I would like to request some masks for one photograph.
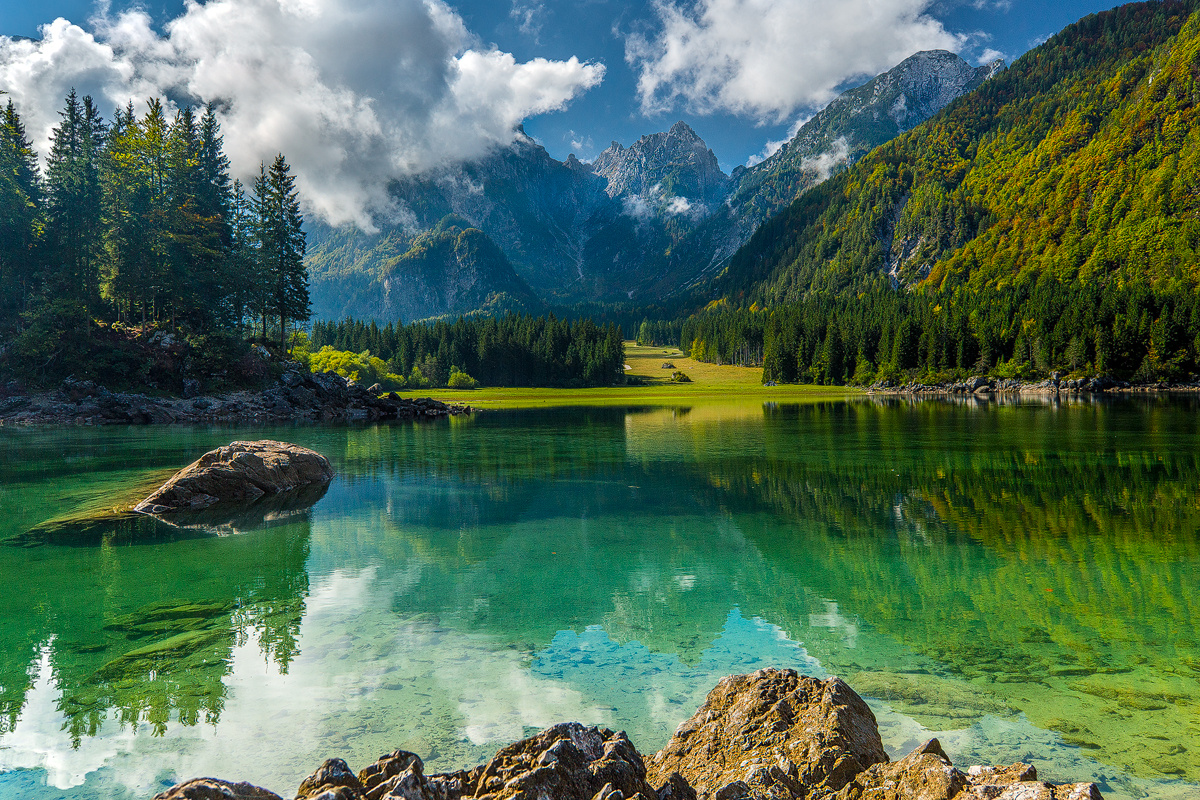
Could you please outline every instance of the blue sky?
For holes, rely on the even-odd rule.
[[[998,54],[1009,62],[1081,16],[1112,7],[1112,1],[952,0],[573,0],[209,0],[210,14],[194,13],[186,35],[169,35],[165,25],[186,10],[179,0],[112,0],[103,23],[92,0],[0,0],[0,34],[39,38],[39,27],[61,16],[79,27],[56,31],[54,47],[0,49],[0,80],[33,122],[34,139],[54,121],[48,106],[33,109],[41,95],[74,86],[115,101],[123,92],[174,91],[185,85],[211,99],[256,89],[259,93],[231,101],[227,130],[236,163],[249,163],[271,146],[303,150],[305,139],[324,136],[322,147],[297,155],[302,176],[314,190],[329,186],[325,215],[339,221],[364,221],[366,208],[383,197],[368,177],[474,154],[518,121],[556,157],[592,158],[613,139],[625,144],[684,119],[706,140],[727,172],[760,152],[843,89],[891,66],[918,49],[945,46],[975,64]],[[303,38],[317,73],[292,79],[326,88],[309,100],[339,109],[309,126],[314,106],[278,107],[287,83],[272,89],[261,75],[226,75],[218,81],[205,74],[224,37],[237,38],[257,24],[284,45]],[[92,37],[119,52],[113,63],[72,70],[69,60],[101,59]],[[148,12],[149,28],[119,23],[130,7]],[[216,7],[247,11],[238,23]],[[338,17],[362,16],[341,31]],[[372,162],[349,178],[350,163]],[[267,5],[304,12],[280,16]],[[182,60],[202,65],[183,76]],[[243,52],[254,51],[254,37],[245,36]],[[303,19],[311,19],[316,32],[305,32]],[[449,73],[444,63],[458,52]],[[339,150],[341,167],[328,152]],[[459,73],[467,78],[447,89]],[[160,56],[165,43],[173,55]]]

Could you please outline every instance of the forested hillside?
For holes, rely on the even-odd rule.
[[[714,285],[735,306],[776,307],[765,324],[745,322],[746,336],[761,328],[768,378],[839,380],[853,375],[1005,370],[1014,374],[1076,369],[1151,380],[1197,371],[1200,327],[1200,117],[1200,2],[1186,1],[1130,4],[1086,19],[1066,29],[930,121],[870,154],[851,169],[808,193],[758,231]],[[736,341],[743,326],[731,324],[723,335]]]
[[[453,215],[445,217],[432,231],[409,237],[399,230],[387,232],[367,242],[359,233],[345,230],[327,232],[307,262],[312,283],[313,311],[318,318],[339,319],[349,316],[388,321],[410,321],[439,316],[479,312],[492,314],[536,309],[542,305],[526,283],[518,276],[500,248],[482,231]]]

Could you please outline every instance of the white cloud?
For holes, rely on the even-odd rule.
[[[998,60],[1002,60],[1006,59],[1006,55],[1002,52],[993,48],[986,48],[979,57],[977,63],[980,65],[986,65]]]
[[[60,18],[42,28],[43,39],[35,42],[0,37],[0,85],[11,94],[43,156],[65,94],[73,87],[95,98],[103,111],[158,95],[194,103],[218,103],[229,157],[240,176],[252,175],[259,163],[282,151],[292,164],[309,211],[334,224],[352,222],[370,230],[373,212],[388,212],[386,185],[389,179],[476,156],[514,139],[516,126],[530,116],[557,110],[604,78],[604,66],[576,60],[517,62],[513,55],[479,45],[456,13],[441,0],[213,0],[188,3],[186,11],[157,34],[146,14],[134,11],[92,21],[89,30]]]
[[[667,214],[674,215],[688,214],[692,209],[692,203],[685,197],[677,196],[671,198],[667,205]]]
[[[828,179],[836,168],[848,163],[850,152],[846,137],[840,137],[832,143],[830,149],[816,156],[802,159],[801,164],[801,170],[814,172],[819,183]]]
[[[536,41],[540,33],[542,25],[542,18],[545,13],[545,5],[537,0],[513,0],[509,15],[512,19],[518,23],[518,29],[524,34],[531,37]]]
[[[799,131],[806,123],[812,119],[812,115],[800,115],[792,124],[786,137],[779,140],[769,140],[759,154],[751,155],[747,161],[746,166],[752,167],[770,158],[797,135]]]
[[[800,108],[821,106],[836,96],[838,87],[850,78],[879,74],[919,50],[937,49],[960,50],[967,38],[950,32],[928,13],[935,0],[700,0],[682,5],[673,0],[654,0],[658,29],[652,37],[634,33],[626,39],[626,59],[640,71],[638,86],[644,112],[651,113],[666,111],[682,101],[697,113],[730,112],[763,119],[780,120]]]

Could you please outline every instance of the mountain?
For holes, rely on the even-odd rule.
[[[320,298],[316,313],[365,317],[396,306],[396,301],[371,297],[377,272],[405,252],[416,232],[433,230],[447,214],[460,218],[463,226],[480,230],[502,251],[521,280],[534,287],[542,300],[571,303],[581,301],[654,300],[671,294],[709,274],[750,237],[757,225],[800,193],[883,142],[934,113],[999,70],[1001,63],[975,69],[951,53],[919,53],[894,69],[845,94],[802,127],[795,138],[762,164],[725,175],[713,153],[690,126],[679,121],[667,131],[644,136],[626,148],[615,141],[589,164],[572,156],[560,163],[520,130],[514,143],[473,162],[445,166],[426,174],[395,181],[390,190],[397,215],[374,236],[351,230],[315,230],[309,259]],[[405,307],[422,317],[445,312],[436,291]],[[349,292],[343,299],[331,292]]]
[[[936,372],[1001,366],[1015,372],[1084,369],[1143,379],[1178,377],[1200,366],[1200,20],[1198,0],[1131,4],[1086,18],[1025,55],[1010,68],[926,123],[868,154],[854,166],[803,196],[763,226],[731,260],[712,290],[736,304],[803,303],[795,335],[833,341],[831,352],[857,353],[862,362]],[[821,310],[840,306],[838,320]],[[804,349],[798,340],[783,347]]]
[[[701,275],[720,268],[763,222],[788,206],[796,197],[895,137],[935,115],[955,99],[974,90],[1006,68],[1002,60],[974,68],[956,54],[944,51],[922,51],[863,85],[843,93],[799,128],[796,134],[767,159],[755,165],[733,171],[731,190],[724,207],[698,228],[677,253],[677,264],[707,264]],[[659,291],[669,294],[672,280],[687,285],[699,278],[673,272],[660,282]]]
[[[724,201],[729,189],[729,177],[720,169],[716,156],[690,126],[680,120],[666,132],[643,136],[627,149],[615,141],[591,163],[592,171],[607,181],[606,194],[612,198],[639,198],[660,213],[690,213],[694,216],[703,215]]]
[[[445,315],[460,315],[477,311],[496,313],[539,310],[542,303],[516,273],[501,249],[481,230],[467,226],[463,220],[448,215],[432,230],[411,238],[395,232],[369,237],[347,230],[336,231],[319,240],[318,255],[309,259],[313,312],[318,318],[339,319],[349,316],[366,319],[410,321]]]

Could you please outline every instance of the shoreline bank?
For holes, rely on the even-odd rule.
[[[136,393],[115,393],[91,381],[65,380],[54,392],[28,393],[13,385],[0,390],[0,426],[81,425],[205,424],[224,423],[336,422],[435,419],[472,413],[470,406],[446,403],[428,398],[402,398],[394,393],[379,395],[334,373],[304,373],[295,370],[286,372],[277,383],[259,391],[248,390],[191,397],[159,397]]]

